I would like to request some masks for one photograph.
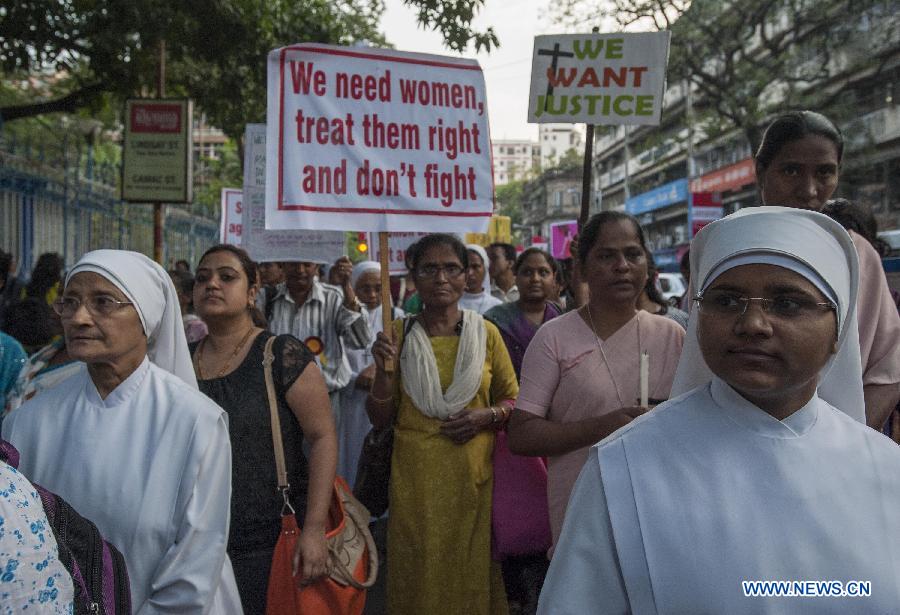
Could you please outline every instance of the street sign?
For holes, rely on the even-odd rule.
[[[135,202],[191,203],[193,199],[192,146],[192,101],[185,99],[131,99],[126,101],[125,114],[125,130],[122,165],[122,200]]]

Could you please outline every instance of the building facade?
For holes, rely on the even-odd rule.
[[[540,154],[539,144],[533,141],[519,140],[496,140],[491,142],[492,150],[493,174],[495,186],[505,185],[510,182],[528,177],[537,166]]]
[[[581,154],[584,150],[584,139],[581,126],[572,124],[539,124],[539,133],[540,165],[542,170],[550,169],[558,164],[565,153],[573,148]]]
[[[525,184],[523,192],[523,224],[529,228],[532,237],[548,238],[550,233],[550,223],[578,219],[581,207],[582,183],[583,172],[581,168],[554,168],[544,172],[537,178]]]

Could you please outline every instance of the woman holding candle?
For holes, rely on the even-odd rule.
[[[668,398],[684,337],[684,330],[672,320],[636,309],[636,300],[647,281],[646,246],[641,228],[634,217],[618,212],[604,212],[593,217],[584,228],[578,248],[580,273],[590,289],[590,300],[585,306],[545,323],[534,337],[525,354],[521,376],[521,390],[508,429],[509,447],[516,454],[548,457],[548,493],[551,527],[554,544],[558,538],[570,492],[587,455],[588,448],[647,410],[641,403],[640,358],[646,352],[648,405]]]

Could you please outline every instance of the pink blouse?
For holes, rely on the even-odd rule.
[[[548,322],[539,329],[525,353],[522,367],[520,391],[515,407],[555,422],[573,422],[606,414],[622,407],[639,405],[639,357],[643,351],[649,352],[649,398],[668,399],[683,344],[684,330],[672,320],[642,311],[602,343],[577,312],[573,311]],[[548,457],[548,498],[554,546],[560,533],[570,492],[586,460],[589,446],[561,455]]]

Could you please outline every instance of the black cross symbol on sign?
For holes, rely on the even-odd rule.
[[[551,71],[556,75],[557,65],[557,61],[559,57],[574,57],[574,53],[570,52],[560,51],[560,44],[555,42],[553,50],[541,49],[538,50],[538,55],[547,55],[552,56],[551,67]],[[548,84],[545,98],[544,111],[549,111],[549,98],[553,93],[553,84],[548,82]]]

